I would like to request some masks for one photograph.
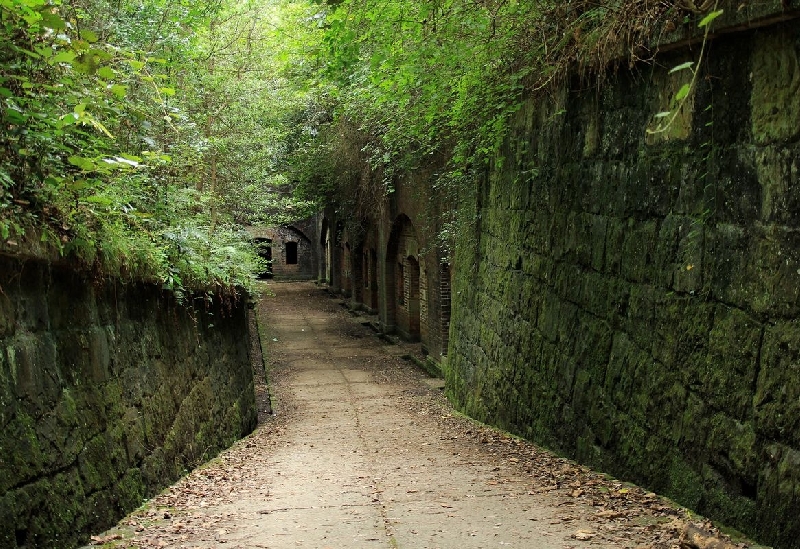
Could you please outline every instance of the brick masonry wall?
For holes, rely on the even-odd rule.
[[[187,470],[209,458],[254,428],[257,420],[244,300],[206,305],[193,309],[179,305],[156,286],[87,280],[69,268],[34,259],[19,260],[0,256],[0,549],[21,547],[68,548],[87,541],[89,533],[102,531]]]
[[[446,371],[448,392],[462,410],[623,478],[636,481],[782,549],[800,549],[800,197],[800,65],[798,61],[799,25],[791,23],[715,39],[692,98],[667,133],[647,135],[654,114],[664,110],[687,74],[668,74],[668,69],[696,55],[697,50],[663,55],[658,64],[616,74],[606,86],[580,85],[563,89],[545,103],[528,101],[518,115],[513,136],[506,142],[503,165],[494,165],[473,198],[478,224],[460,235],[454,265],[452,337]]]
[[[419,244],[414,226],[408,217],[403,216],[398,218],[392,230],[387,249],[386,265],[387,279],[392,281],[395,289],[386,297],[394,302],[394,315],[388,314],[389,322],[394,321],[394,329],[405,338],[411,340],[419,340],[421,335],[421,311],[420,307],[421,295],[420,281],[423,275],[419,259]]]
[[[438,332],[442,353],[446,355],[449,344],[449,332],[451,317],[451,303],[452,299],[451,292],[451,273],[450,266],[445,264],[441,264],[439,276],[439,301],[441,305],[440,324]]]
[[[310,238],[299,230],[291,227],[279,227],[267,231],[266,233],[272,241],[272,271],[276,279],[294,279],[305,280],[315,278],[317,269],[315,251]],[[290,242],[297,245],[296,263],[291,264],[287,262],[287,246]]]

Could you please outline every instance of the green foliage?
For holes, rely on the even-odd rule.
[[[0,123],[0,236],[10,247],[34,234],[106,275],[148,277],[174,289],[186,284],[214,291],[248,285],[252,272],[261,269],[238,226],[289,222],[308,215],[331,197],[362,218],[378,214],[402,173],[423,167],[432,174],[434,189],[446,201],[456,200],[491,160],[502,164],[499,149],[523,96],[543,95],[573,68],[602,68],[644,45],[672,6],[661,0],[572,1],[348,0],[327,3],[310,0],[216,0],[210,3],[188,0],[0,0]],[[449,234],[459,232],[454,220],[446,220]],[[714,12],[702,20],[707,29]]]
[[[324,32],[318,57],[333,116],[330,124],[321,126],[318,140],[306,144],[294,166],[303,193],[317,198],[338,192],[339,202],[371,216],[383,197],[394,189],[395,179],[404,172],[427,166],[444,181],[432,183],[457,197],[461,184],[453,186],[452,181],[471,182],[492,160],[501,163],[500,147],[508,131],[510,120],[520,108],[523,96],[543,96],[572,69],[605,71],[608,64],[618,62],[635,50],[639,55],[672,6],[668,2],[625,0],[599,3],[587,0],[568,2],[533,1],[393,0],[347,0],[328,4],[317,22]]]
[[[263,270],[240,225],[284,222],[308,215],[314,204],[292,199],[291,184],[282,173],[284,160],[296,141],[296,129],[287,122],[309,108],[309,96],[296,86],[287,86],[287,76],[304,70],[288,52],[288,26],[306,15],[307,5],[288,2],[201,2],[177,0],[112,1],[98,0],[6,0],[0,3],[0,124],[0,238],[13,248],[34,235],[104,275],[144,278],[163,283],[165,288],[181,291],[184,286],[222,293],[249,286],[253,273]]]
[[[704,32],[702,45],[697,64],[693,61],[688,61],[675,66],[668,72],[671,74],[682,71],[689,71],[691,75],[691,80],[681,86],[675,95],[673,101],[674,110],[658,112],[655,116],[655,127],[646,131],[651,134],[657,134],[667,132],[680,114],[681,110],[690,97],[691,92],[696,86],[698,75],[697,69],[702,63],[712,22],[722,14],[724,10],[717,10],[718,1],[714,1],[713,6],[709,5],[710,12],[701,19],[697,26]]]

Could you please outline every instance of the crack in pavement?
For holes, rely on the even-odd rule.
[[[391,546],[397,547],[397,541],[393,534],[390,520],[386,512],[386,505],[381,496],[383,490],[381,489],[376,467],[374,460],[369,460],[373,485],[375,489],[374,496],[374,502],[379,505],[380,512],[384,527],[384,530]],[[360,410],[357,404],[357,399],[352,387],[352,382],[346,381],[350,401],[354,405],[356,428],[361,443],[365,450],[368,450],[368,444],[362,424]]]

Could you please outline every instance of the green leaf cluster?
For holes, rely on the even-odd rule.
[[[251,288],[253,274],[264,270],[242,225],[257,223],[273,224],[307,215],[315,204],[293,198],[292,185],[283,172],[286,157],[298,141],[297,129],[289,123],[309,109],[309,94],[302,89],[306,84],[287,86],[288,78],[305,70],[290,51],[292,27],[298,19],[308,18],[308,5],[289,2],[203,2],[192,0],[1,0],[0,5],[0,235],[0,244],[13,250],[35,235],[66,256],[73,256],[100,275],[153,280],[178,293],[187,288],[218,292],[238,292],[240,287]]]
[[[332,122],[323,128],[316,143],[309,143],[296,164],[302,190],[312,196],[338,195],[340,202],[366,204],[364,212],[374,211],[382,196],[392,191],[399,175],[426,165],[439,175],[441,187],[473,179],[465,175],[482,172],[490,161],[502,162],[501,147],[513,116],[521,108],[523,97],[544,97],[562,78],[592,70],[603,74],[611,64],[649,53],[645,46],[668,15],[678,10],[668,2],[653,0],[570,1],[528,0],[344,0],[323,6],[318,24],[324,34],[318,56]]]

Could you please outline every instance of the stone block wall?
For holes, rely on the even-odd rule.
[[[800,143],[800,63],[800,26],[796,21],[728,35],[711,42],[696,91],[667,131],[652,135],[653,116],[666,108],[685,75],[669,74],[669,68],[697,57],[698,47],[661,56],[657,63],[615,73],[603,87],[574,81],[544,102],[526,101],[503,152],[504,162],[493,165],[474,197],[477,225],[459,236],[454,264],[452,329],[446,375],[449,396],[466,412],[623,478],[638,482],[696,510],[783,549],[800,549]]]
[[[23,547],[68,548],[87,541],[89,533],[104,530],[142,501],[250,431],[257,422],[251,364],[248,355],[248,331],[244,300],[209,303],[201,298],[181,306],[156,286],[89,279],[66,265],[57,266],[41,260],[0,257],[0,549]]]

